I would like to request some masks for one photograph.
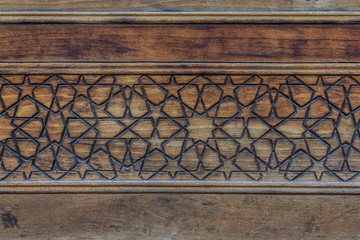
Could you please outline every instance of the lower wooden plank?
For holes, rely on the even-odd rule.
[[[359,217],[360,211],[360,198],[356,196],[317,196],[299,195],[295,196],[287,195],[250,195],[182,194],[130,194],[126,195],[82,194],[60,194],[50,195],[41,194],[37,195],[0,195],[0,239],[7,239],[175,239],[303,239],[360,239]]]

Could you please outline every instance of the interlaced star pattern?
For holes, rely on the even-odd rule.
[[[267,181],[275,182],[300,181],[357,181],[360,170],[360,134],[359,130],[360,108],[360,85],[356,76],[294,76],[290,75],[270,76],[221,75],[199,76],[174,75],[168,76],[89,76],[4,75],[0,77],[0,181],[96,181],[100,180],[121,181]]]

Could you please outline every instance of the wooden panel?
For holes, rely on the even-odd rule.
[[[359,62],[360,36],[360,25],[223,25],[195,24],[193,25],[0,25],[0,61],[5,62],[46,62],[53,61],[57,62],[68,61],[86,62],[90,61],[101,62],[216,62],[353,62]]]
[[[64,0],[42,1],[0,0],[0,239],[326,239],[360,239],[359,229],[360,159],[360,3],[356,0],[224,0],[131,0]]]
[[[358,186],[360,170],[360,136],[358,131],[360,82],[357,75],[338,76],[334,75],[206,75],[67,75],[59,76],[43,75],[2,75],[1,80],[0,101],[1,105],[0,124],[2,131],[0,136],[1,164],[0,178],[3,182],[22,181],[55,181],[59,182],[76,181],[103,181],[104,185],[115,182],[122,183],[130,182],[168,181],[166,187],[171,187],[177,192],[175,182],[189,181],[201,186],[200,181],[212,181],[220,183],[233,182],[239,185],[247,183],[259,182],[260,186],[269,183],[287,184],[288,182],[308,184],[320,183],[330,188],[340,182],[353,182],[352,188]],[[154,191],[150,186],[143,191]]]
[[[345,11],[355,11],[360,9],[360,3],[356,0],[343,0],[340,2],[337,0],[315,0],[311,1],[301,0],[254,0],[250,1],[246,0],[162,0],[78,0],[54,0],[50,1],[36,0],[29,0],[25,1],[17,0],[0,0],[0,6],[1,10],[22,11],[106,11],[166,11],[228,11],[259,11],[263,10],[268,11],[294,10],[299,11],[303,10],[312,11],[330,10]]]
[[[258,195],[214,195],[158,194],[114,195],[78,195],[0,195],[0,212],[1,216],[0,233],[0,239],[265,239],[332,239],[337,240],[360,239],[359,218],[360,197],[354,196]]]

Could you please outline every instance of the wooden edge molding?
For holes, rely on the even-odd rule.
[[[197,63],[193,62],[189,63],[185,62],[181,63],[150,63],[146,62],[140,63],[81,63],[77,62],[65,63],[59,62],[57,63],[0,63],[0,74],[267,74],[265,75],[277,74],[360,74],[360,63]]]
[[[282,183],[262,182],[257,183],[225,182],[203,182],[199,183],[193,182],[171,182],[167,181],[149,182],[133,182],[131,181],[118,183],[101,181],[95,182],[88,182],[63,182],[59,183],[49,182],[9,182],[0,184],[0,194],[9,193],[30,194],[43,193],[194,193],[229,194],[324,194],[328,195],[337,194],[356,195],[360,194],[360,184],[356,183],[298,183],[294,182],[288,183]]]
[[[221,24],[236,23],[360,23],[360,12],[320,11],[262,11],[220,12],[47,12],[25,11],[2,11],[0,14],[0,24],[39,23],[71,23],[86,24],[90,23],[95,24],[132,24],[150,24],[159,23],[163,24],[190,23],[217,23]]]

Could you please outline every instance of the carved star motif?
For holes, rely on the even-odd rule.
[[[22,84],[20,85],[16,85],[16,86],[21,92],[21,93],[19,97],[19,101],[28,96],[32,98],[33,98],[33,91],[36,86],[37,85],[32,85],[28,76],[26,76]]]
[[[209,119],[205,116],[205,114],[201,116],[194,114],[194,116],[193,117],[189,119],[189,127],[188,125],[187,129],[189,132],[189,138],[193,139],[195,143],[196,142],[201,141],[206,142],[209,138],[213,138],[213,131],[215,128],[214,123],[213,125],[213,120]]]
[[[246,126],[247,126],[249,118],[253,117],[251,111],[252,111],[252,107],[250,106],[246,108],[241,108],[241,112],[240,117],[243,117],[245,125]]]
[[[229,180],[231,176],[232,172],[240,171],[239,170],[239,169],[233,165],[233,161],[232,160],[228,161],[224,161],[223,164],[222,168],[218,171],[221,172],[224,174],[226,180]]]
[[[320,97],[326,100],[326,91],[329,87],[330,86],[325,86],[322,77],[319,77],[316,83],[316,85],[312,85],[311,88],[315,91],[313,95],[313,99]]]
[[[149,152],[153,152],[152,151],[157,149],[158,150],[162,151],[162,144],[165,140],[160,138],[159,134],[157,130],[155,130],[154,133],[153,133],[151,138],[150,138],[146,140],[150,143],[149,148]]]
[[[150,113],[146,116],[153,119],[152,120],[155,126],[157,125],[159,119],[164,116],[161,111],[161,107],[153,107],[151,104],[150,107]]]
[[[249,135],[249,133],[247,129],[245,129],[243,134],[241,138],[240,139],[236,139],[236,141],[240,144],[240,148],[239,151],[241,151],[245,149],[249,150],[250,152],[252,149],[252,144],[255,140],[256,139],[251,139]]]
[[[240,85],[235,85],[232,80],[230,76],[227,76],[223,85],[220,85],[222,90],[223,90],[223,94],[222,96],[223,98],[227,96],[234,97],[235,91],[235,89]]]
[[[166,98],[168,98],[172,96],[176,97],[174,98],[179,98],[179,91],[183,86],[184,85],[179,85],[176,80],[174,76],[171,76],[171,77],[168,84],[164,84],[163,87],[166,89],[167,93]]]
[[[86,83],[86,82],[83,76],[81,78],[80,76],[79,82],[75,85],[71,86],[76,90],[76,98],[80,96],[83,96],[87,98],[88,96],[88,90],[92,85]]]

